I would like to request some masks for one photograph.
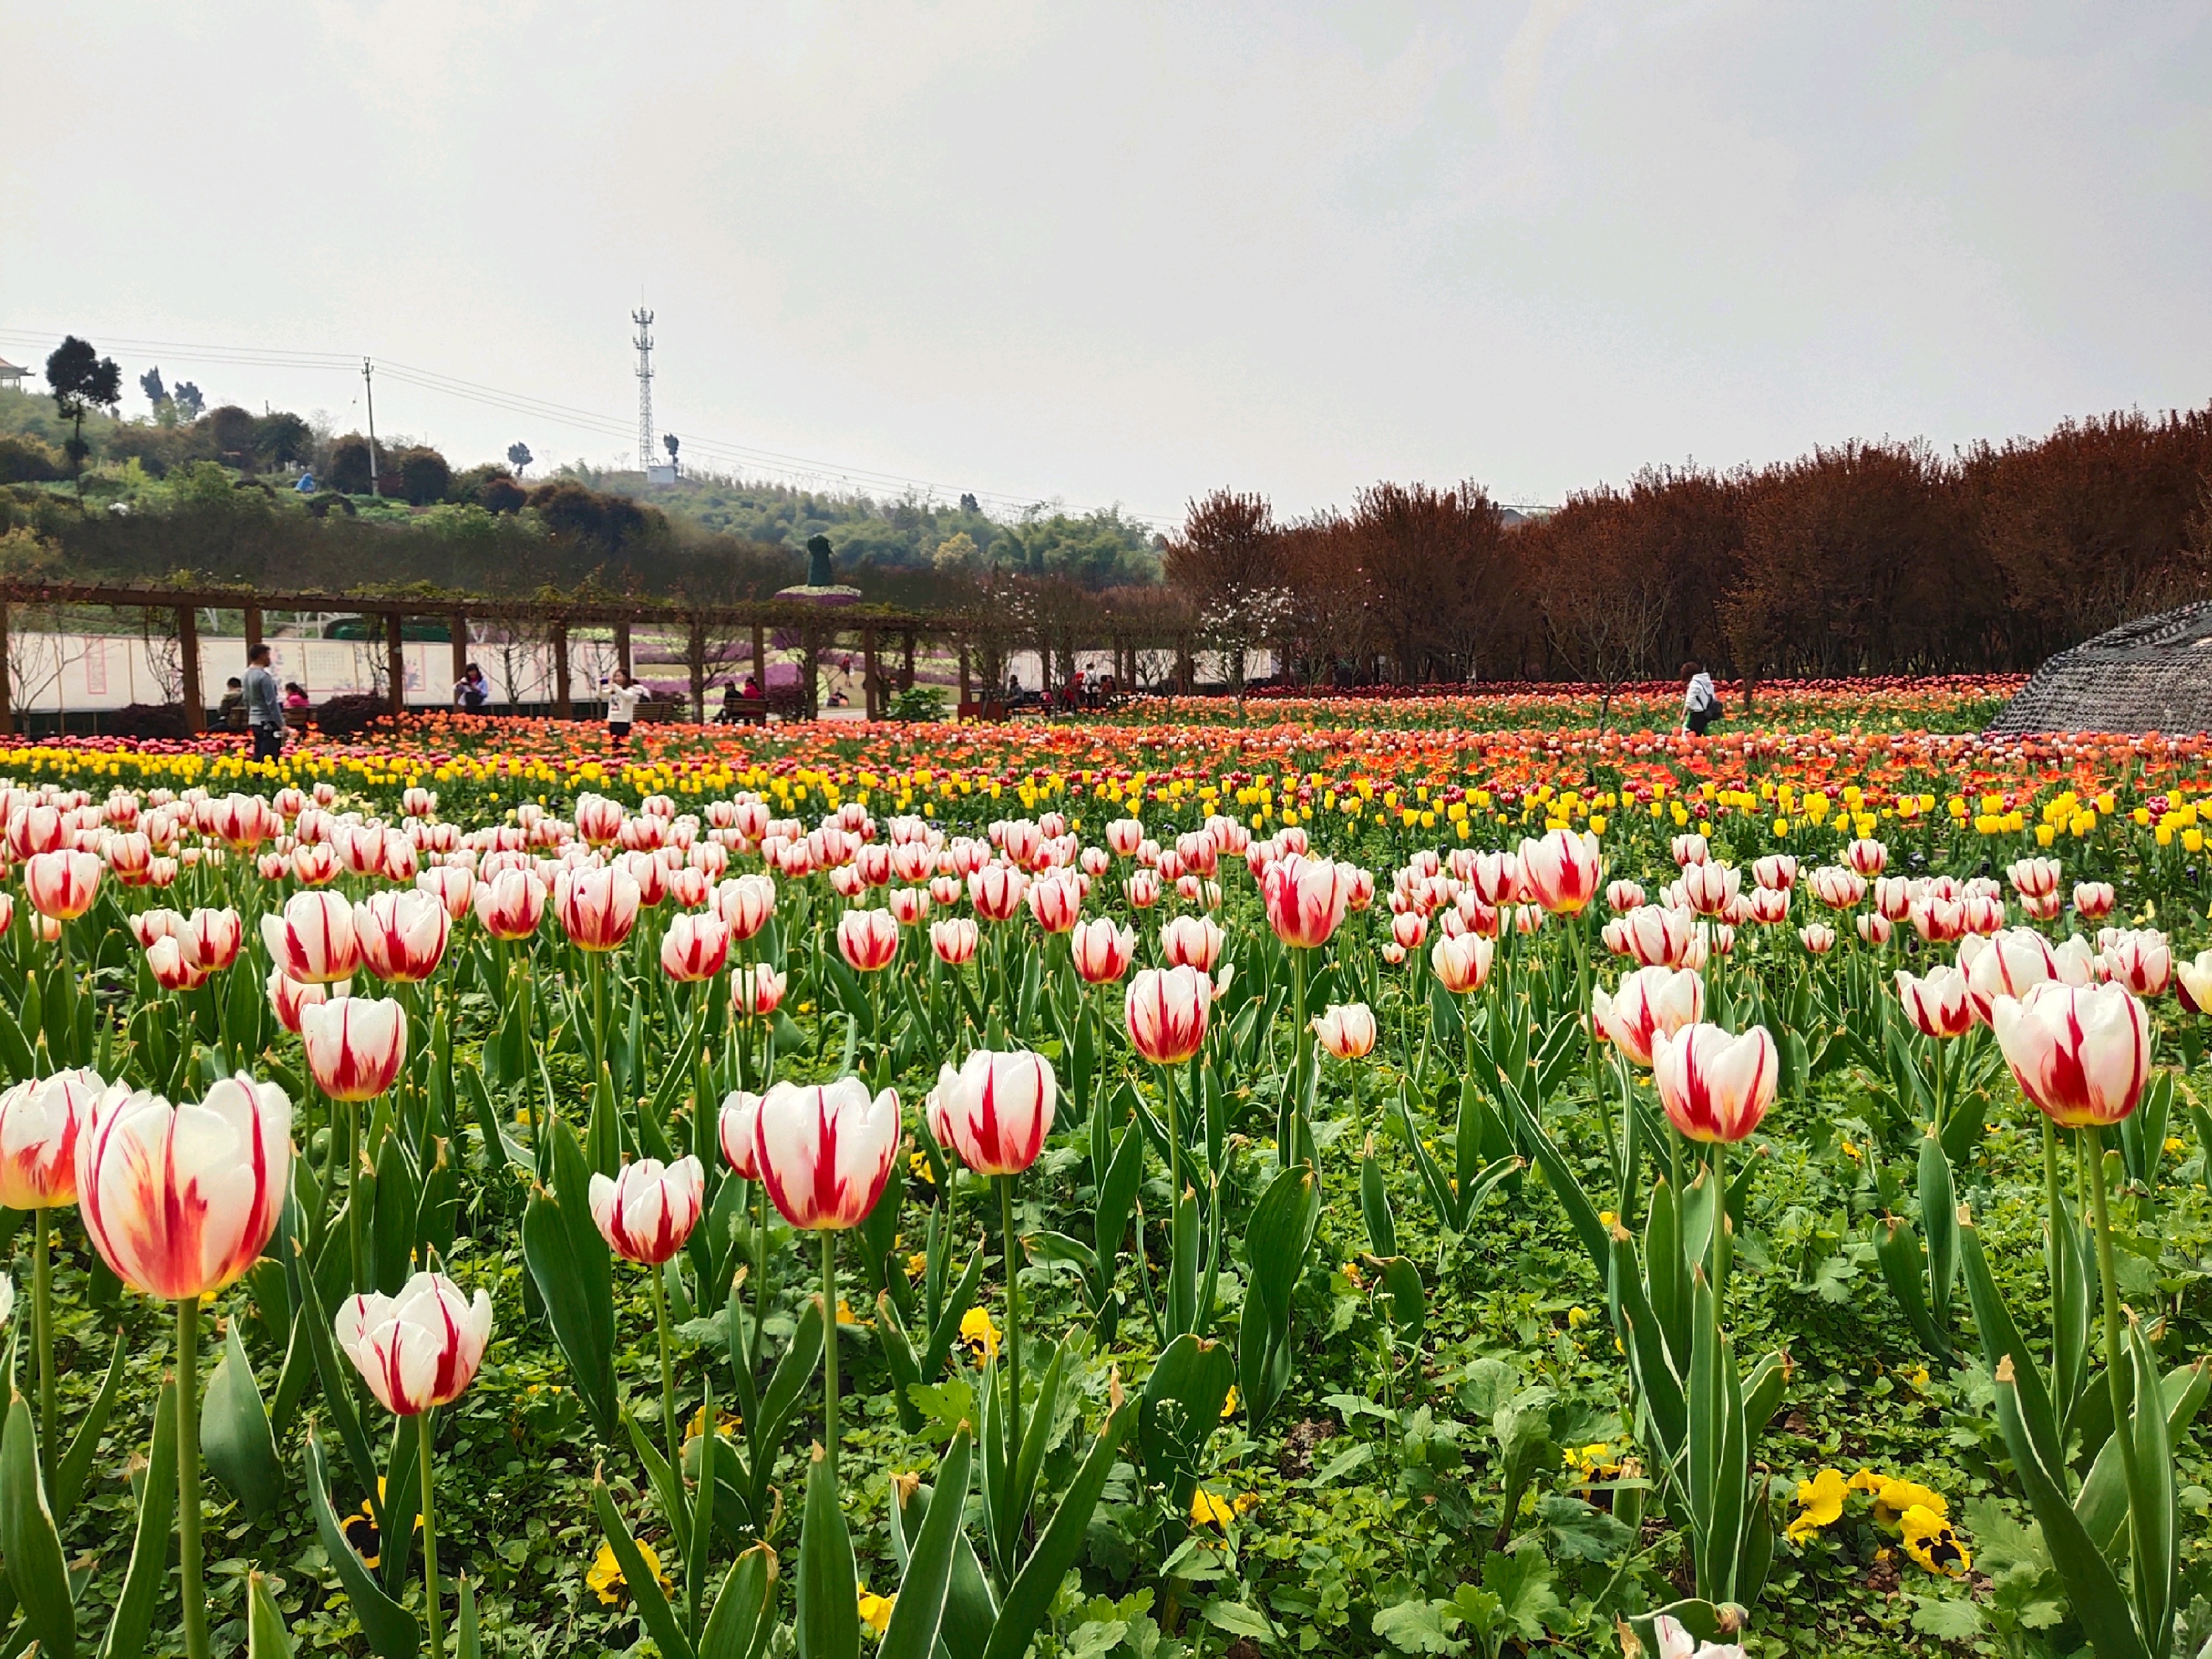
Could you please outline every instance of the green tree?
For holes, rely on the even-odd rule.
[[[91,343],[71,335],[49,356],[46,367],[46,377],[61,416],[72,422],[73,431],[65,448],[73,469],[77,492],[82,501],[83,463],[89,451],[82,437],[83,418],[95,409],[113,410],[120,401],[120,371],[112,359],[100,357]]]

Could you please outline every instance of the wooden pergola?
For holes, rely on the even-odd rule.
[[[180,648],[183,710],[192,731],[204,729],[208,708],[201,678],[198,617],[202,610],[240,611],[248,653],[262,641],[267,612],[345,612],[380,622],[387,656],[387,691],[394,714],[405,710],[404,629],[410,619],[438,619],[448,624],[454,681],[460,679],[469,659],[471,619],[541,626],[553,656],[553,715],[573,719],[568,651],[573,629],[609,629],[622,672],[632,673],[632,632],[639,627],[680,634],[687,640],[691,707],[703,719],[709,673],[708,638],[750,631],[751,671],[765,690],[770,631],[796,635],[809,642],[809,656],[834,648],[837,639],[858,635],[861,647],[867,716],[879,718],[893,695],[914,685],[917,646],[925,638],[951,646],[957,659],[961,704],[971,703],[974,658],[983,635],[1003,633],[971,617],[863,604],[827,607],[787,599],[705,605],[654,599],[511,599],[487,594],[370,592],[283,592],[223,586],[173,587],[11,580],[0,582],[0,733],[13,730],[12,683],[5,665],[12,608],[98,607],[170,613]],[[1189,631],[1122,625],[1103,614],[1076,649],[1111,649],[1117,681],[1133,686],[1140,651],[1173,650],[1180,689],[1194,684],[1195,641]],[[887,673],[883,648],[892,642],[899,648],[896,665]],[[1073,652],[1060,647],[1072,672]]]

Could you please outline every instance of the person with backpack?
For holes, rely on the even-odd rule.
[[[1703,737],[1712,722],[1722,715],[1723,707],[1711,678],[1701,663],[1694,659],[1684,662],[1681,671],[1686,684],[1682,727],[1691,734]]]

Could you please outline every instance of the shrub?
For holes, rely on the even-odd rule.
[[[99,717],[104,734],[136,739],[187,741],[193,736],[185,709],[180,705],[133,703]]]
[[[375,694],[350,694],[331,698],[313,710],[313,721],[318,731],[326,737],[350,737],[359,735],[391,713],[387,698]]]
[[[0,435],[0,483],[40,482],[59,479],[66,476],[61,454],[39,438],[27,435]]]

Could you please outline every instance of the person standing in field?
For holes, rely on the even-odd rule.
[[[626,672],[616,670],[607,688],[607,727],[611,744],[619,747],[627,746],[637,706],[647,696],[645,690],[635,684]]]
[[[261,641],[252,647],[243,687],[247,722],[252,741],[252,758],[258,762],[274,762],[283,755],[286,730],[282,688],[273,672],[271,647]]]
[[[1701,663],[1692,659],[1684,663],[1681,672],[1686,682],[1683,728],[1693,735],[1703,736],[1712,721],[1719,716],[1722,708],[1712,678]]]

